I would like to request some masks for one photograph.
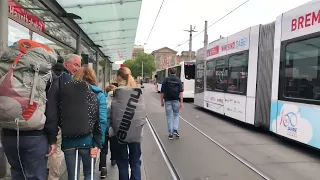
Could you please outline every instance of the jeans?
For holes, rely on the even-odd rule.
[[[83,165],[83,172],[84,180],[91,180],[91,163],[90,148],[83,148],[78,150],[78,167],[77,176],[78,180],[80,180],[80,162],[82,159]],[[75,173],[76,153],[76,149],[70,149],[64,151],[65,160],[67,168],[68,176],[68,180],[74,180]],[[93,171],[95,171],[95,158],[94,161],[94,167]]]
[[[166,119],[167,117],[168,131],[170,135],[172,135],[174,131],[174,130],[178,130],[179,122],[179,112],[180,104],[179,100],[173,100],[171,101],[166,101],[165,103]],[[174,118],[173,121],[173,126],[172,123],[172,111],[173,113]]]
[[[100,171],[102,167],[106,167],[107,163],[107,160],[106,160],[108,152],[108,140],[110,143],[110,149],[111,157],[110,161],[115,160],[115,154],[117,150],[116,151],[117,140],[116,136],[108,137],[110,136],[106,137],[106,141],[102,148],[100,154],[100,158],[99,169]]]
[[[46,156],[48,152],[48,141],[46,135],[41,135],[39,136],[19,136],[19,152],[18,154],[17,140],[17,136],[2,136],[2,142],[6,156],[11,167],[11,176],[12,180],[23,180],[26,178],[28,180],[47,180],[47,158]],[[20,156],[21,163],[20,165],[19,157]],[[23,173],[24,170],[24,175]],[[25,173],[25,177],[24,176]]]
[[[131,175],[130,180],[141,180],[141,159],[140,161],[141,153],[141,143],[135,143],[121,144],[117,142],[117,153],[116,160],[119,172],[119,180],[129,180],[129,163],[130,165],[131,171]],[[129,149],[129,154],[128,151],[128,147]]]

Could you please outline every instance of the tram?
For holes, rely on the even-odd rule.
[[[209,110],[258,127],[267,129],[282,136],[320,149],[320,121],[316,118],[320,117],[320,1],[316,0],[305,4],[282,14],[273,22],[268,24],[253,26],[228,37],[221,38],[207,45],[207,49],[202,48],[198,50],[199,56],[196,61],[195,96],[194,104]]]

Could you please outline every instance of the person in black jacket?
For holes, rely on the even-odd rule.
[[[59,85],[72,80],[72,75],[80,68],[81,64],[81,57],[77,55],[73,54],[69,54],[66,58],[66,60],[64,60],[60,55],[59,57],[56,65],[52,67],[53,73],[53,83],[51,84],[51,88],[55,89],[59,89]],[[61,141],[62,143],[61,135],[61,131],[59,127],[58,131],[58,135],[56,137],[56,144],[57,146],[56,151],[53,155],[49,157],[48,162],[48,170],[49,168],[48,180],[59,180],[61,175],[60,171],[61,165],[64,159],[64,154],[62,150],[61,149]],[[53,101],[56,103],[52,103],[52,105],[59,104],[60,102],[59,93],[54,93],[56,94],[52,94],[52,97],[48,97],[48,101]],[[50,110],[48,115],[46,116],[57,118],[59,119],[59,111],[54,111]],[[52,108],[49,103],[47,107],[48,108]],[[58,127],[58,124],[54,125]]]

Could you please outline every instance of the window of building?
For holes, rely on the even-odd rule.
[[[8,44],[9,46],[16,42],[17,41],[21,39],[30,39],[29,30],[29,29],[10,19],[8,19]]]
[[[229,78],[228,82],[227,91],[233,93],[245,94],[246,92],[247,84],[248,64],[248,58],[247,53],[241,53],[243,54],[234,55],[229,58]]]
[[[195,91],[196,95],[198,93],[202,93],[204,90],[204,64],[202,61],[201,63],[197,63],[196,66],[196,72],[195,87]]]
[[[305,40],[293,42],[288,44],[284,47],[285,53],[281,60],[281,75],[280,88],[282,85],[282,90],[279,91],[280,98],[283,97],[289,99],[293,101],[297,101],[301,100],[307,103],[312,104],[320,104],[320,37],[316,37]]]
[[[221,59],[216,61],[216,67],[214,71],[214,85],[215,85],[214,89],[218,91],[224,91],[226,88],[227,83],[228,71],[227,63],[225,59]]]
[[[208,61],[206,65],[206,82],[207,80],[206,87],[207,85],[206,90],[211,91],[215,90],[214,89],[214,77],[215,61],[213,60],[209,61]]]

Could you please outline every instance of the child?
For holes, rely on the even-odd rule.
[[[105,144],[104,144],[100,154],[100,161],[99,168],[101,171],[101,179],[102,179],[106,178],[107,174],[106,158],[108,151],[108,139],[110,142],[111,160],[111,164],[113,167],[116,163],[114,156],[115,156],[115,147],[114,142],[117,141],[113,139],[115,139],[115,135],[114,137],[113,132],[111,125],[111,104],[113,95],[113,91],[117,88],[116,87],[115,85],[111,85],[106,88],[107,106],[108,120],[109,126],[108,124],[109,129],[110,130],[106,131],[106,139]]]

